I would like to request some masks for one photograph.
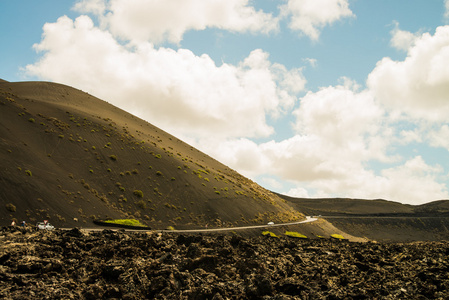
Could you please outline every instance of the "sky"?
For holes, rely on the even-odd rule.
[[[416,205],[449,197],[449,0],[252,0],[19,0],[0,0],[0,78],[10,81],[43,80],[66,84],[87,92],[140,117],[194,146],[270,190],[296,197],[340,197],[389,200]]]

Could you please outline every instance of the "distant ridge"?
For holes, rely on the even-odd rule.
[[[283,195],[278,195],[287,201],[291,206],[307,215],[311,215],[320,216],[331,223],[336,227],[345,232],[354,236],[365,237],[372,240],[393,242],[420,241],[434,241],[449,240],[449,200],[440,200],[418,205],[411,205],[379,199],[373,200],[342,198],[319,198],[315,199],[299,198],[295,198]]]

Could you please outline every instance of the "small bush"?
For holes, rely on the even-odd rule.
[[[140,220],[130,219],[116,219],[114,220],[106,220],[105,223],[120,224],[120,225],[133,226],[146,226],[139,221]]]
[[[331,237],[333,238],[342,240],[345,239],[342,235],[338,234],[332,234]]]
[[[32,118],[28,119],[29,122],[34,123],[36,121]]]
[[[277,238],[278,236],[272,232],[268,231],[264,231],[263,230],[262,235],[266,236],[275,237]]]
[[[162,176],[163,175],[162,172],[158,171],[156,173],[157,176]]]
[[[16,206],[11,203],[9,203],[5,205],[6,209],[11,212],[16,212]]]
[[[110,155],[109,158],[114,161],[118,160],[117,159],[116,155]]]
[[[175,181],[176,180],[174,176],[173,178],[172,176],[171,181]]]
[[[133,194],[141,198],[143,198],[143,192],[140,190],[134,190]]]
[[[31,176],[32,176],[32,172],[29,170],[25,170],[26,175]]]
[[[297,238],[301,238],[305,239],[308,237],[304,235],[297,232],[287,231],[285,233],[286,236]]]

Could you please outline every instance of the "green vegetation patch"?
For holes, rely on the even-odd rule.
[[[133,219],[115,219],[111,220],[105,220],[104,222],[106,223],[122,225],[129,226],[137,226],[146,227],[146,225],[142,224],[139,220]]]
[[[275,233],[268,231],[264,231],[263,230],[262,235],[267,236],[278,238],[278,237]]]
[[[345,239],[342,235],[338,234],[332,234],[331,237],[333,238],[342,240]]]
[[[307,239],[307,236],[304,235],[297,232],[290,231],[286,231],[285,234],[287,236],[296,238],[300,238]]]
[[[133,194],[141,198],[143,198],[143,192],[140,190],[134,190]]]

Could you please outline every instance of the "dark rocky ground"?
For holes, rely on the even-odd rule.
[[[3,227],[0,231],[0,298],[9,299],[247,299],[447,299],[449,295],[449,244],[445,242],[383,243],[355,243],[328,239],[302,240],[283,237],[279,238],[259,237],[246,238],[235,235],[187,235],[116,231],[106,230],[87,233],[77,230],[47,232],[30,229]]]

